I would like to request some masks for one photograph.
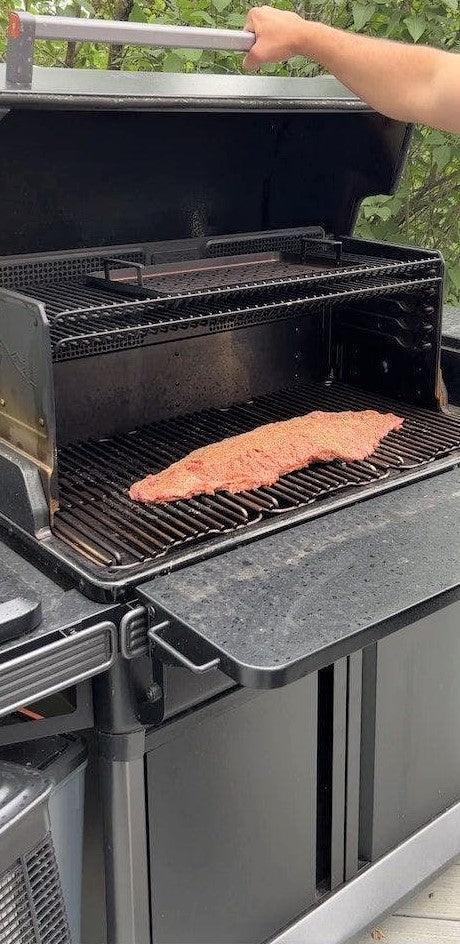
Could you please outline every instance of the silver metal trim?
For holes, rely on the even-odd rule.
[[[241,30],[221,29],[150,24],[141,23],[53,16],[34,16],[36,38],[78,41],[120,43],[134,45],[157,46],[167,48],[190,48],[246,51],[255,43],[255,33]],[[23,17],[23,13],[18,13],[19,19]]]
[[[121,618],[119,626],[120,651],[124,659],[130,660],[142,653],[132,653],[129,648],[128,643],[128,635],[130,628],[132,622],[147,615],[147,608],[142,605],[133,608],[126,612]],[[148,653],[147,632],[146,635],[146,639],[145,652]]]
[[[13,88],[31,88],[33,69],[33,50],[35,39],[114,43],[151,47],[174,48],[189,48],[246,51],[255,43],[255,35],[251,31],[175,26],[54,16],[38,16],[22,11],[10,13],[6,59],[6,85]]]
[[[460,853],[460,803],[457,803],[380,860],[362,871],[357,877],[337,891],[294,924],[271,940],[270,944],[344,944],[392,907],[396,903],[422,884]]]
[[[66,648],[71,649],[72,638],[78,641],[106,630],[110,640],[110,657],[97,667],[83,672],[76,672],[64,680],[46,685],[33,694],[33,699],[43,698],[105,671],[113,664],[116,653],[116,628],[114,623],[110,621],[103,621],[77,632],[73,636],[66,636],[59,640],[43,646],[38,649],[38,655],[49,654]],[[37,650],[32,650],[7,661],[0,666],[0,690],[3,675],[7,675],[8,669],[19,666],[25,666],[33,664],[37,657]],[[5,706],[0,708],[0,718],[31,701],[31,695],[26,696],[12,701]]]

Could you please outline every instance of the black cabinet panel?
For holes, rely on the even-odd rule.
[[[317,680],[316,674],[278,691],[236,698],[215,714],[204,713],[202,723],[197,713],[193,726],[177,724],[163,730],[161,742],[147,756],[148,803],[153,935],[154,944],[252,944],[264,941],[313,903],[315,892],[315,820],[316,798]]]
[[[361,853],[365,859],[374,860],[402,841],[460,798],[460,689],[458,682],[460,659],[460,603],[453,603],[378,643],[364,652],[361,788]]]

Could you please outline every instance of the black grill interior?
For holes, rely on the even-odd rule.
[[[314,504],[321,514],[321,501],[343,489],[353,490],[399,474],[405,470],[428,464],[460,447],[460,420],[438,413],[374,397],[340,384],[303,383],[289,389],[223,410],[211,410],[148,426],[107,439],[81,442],[62,447],[58,455],[60,508],[54,519],[54,532],[101,568],[126,571],[141,569],[146,562],[173,558],[187,546],[194,546],[211,537],[245,530],[260,520]],[[221,494],[161,505],[145,506],[131,501],[126,491],[133,481],[166,467],[198,446],[249,430],[265,423],[305,414],[314,409],[330,410],[363,409],[393,410],[406,419],[403,428],[388,435],[373,455],[365,462],[318,464],[283,477],[273,486],[237,495]]]

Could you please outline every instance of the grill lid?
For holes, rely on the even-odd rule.
[[[409,137],[407,126],[371,112],[330,77],[304,80],[233,76],[118,75],[77,70],[35,70],[32,92],[5,91],[4,72],[0,66],[0,197],[2,208],[0,255],[178,239],[322,224],[328,233],[350,233],[361,201],[368,195],[393,192],[401,173]]]

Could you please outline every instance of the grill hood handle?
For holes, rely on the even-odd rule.
[[[162,25],[54,16],[41,16],[19,11],[10,13],[7,32],[8,40],[6,59],[6,87],[17,89],[30,89],[32,85],[33,67],[33,50],[35,39],[59,40],[109,43],[170,48],[188,48],[245,51],[249,50],[255,41],[255,34],[248,31]]]

